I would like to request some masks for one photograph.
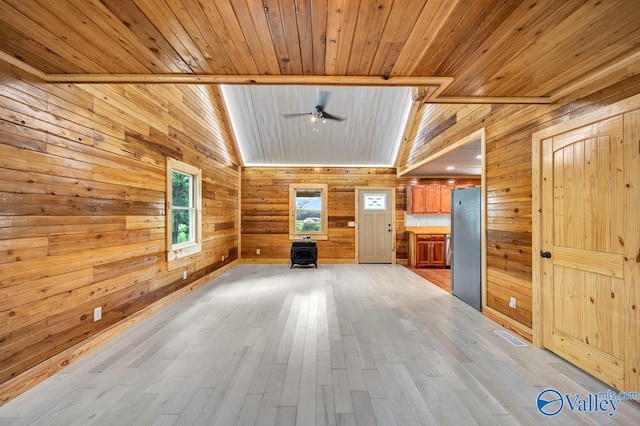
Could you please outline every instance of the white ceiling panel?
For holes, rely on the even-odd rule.
[[[411,89],[403,87],[326,87],[283,85],[275,86],[251,85],[223,85],[222,90],[243,161],[246,166],[312,165],[321,166],[393,166],[411,105]],[[329,120],[312,122],[312,114],[317,104],[323,104],[324,111],[346,120],[342,121]],[[296,117],[284,117],[283,114],[307,114]]]
[[[471,176],[481,176],[481,142],[478,140],[457,149],[447,154],[417,168],[406,174],[405,176],[456,176],[460,175]]]

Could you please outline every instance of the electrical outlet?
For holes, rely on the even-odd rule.
[[[516,309],[516,298],[512,297],[510,297],[509,307],[513,309]]]
[[[183,279],[186,279],[187,277],[187,270],[183,271]]]
[[[103,307],[99,306],[95,308],[94,309],[93,321],[95,322],[98,321],[102,319],[102,308]]]
[[[258,247],[258,249],[256,249],[256,253],[258,256],[261,252],[261,251]]]

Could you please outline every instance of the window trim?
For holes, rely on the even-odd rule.
[[[328,189],[327,184],[302,184],[289,184],[289,236],[290,240],[298,239],[304,236],[308,236],[315,240],[328,240]],[[321,190],[322,196],[322,207],[321,232],[296,232],[295,225],[296,205],[295,207],[296,193],[296,189],[316,189]]]
[[[167,157],[166,176],[167,189],[166,192],[166,211],[165,209],[166,221],[167,263],[202,251],[202,170],[194,166],[172,158]],[[190,197],[193,196],[193,203],[195,210],[194,219],[195,223],[194,240],[189,242],[173,244],[172,239],[173,220],[172,209],[172,173],[174,171],[192,176],[195,188]]]

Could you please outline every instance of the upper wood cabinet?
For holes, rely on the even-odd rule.
[[[451,213],[451,204],[450,191],[455,187],[451,185],[427,184],[429,185],[412,185],[407,188],[407,213],[412,214],[437,213]]]
[[[453,185],[441,185],[440,188],[441,207],[440,210],[441,213],[451,213],[451,191],[456,187]]]
[[[439,213],[441,209],[440,185],[432,184],[430,185],[426,185],[426,192],[427,196],[426,205],[426,213]]]
[[[414,185],[407,187],[407,212],[415,214],[426,213],[427,200],[426,189],[424,185]]]

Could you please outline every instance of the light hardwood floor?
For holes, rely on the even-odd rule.
[[[548,352],[531,346],[515,347],[494,333],[500,327],[437,286],[426,286],[423,279],[401,265],[320,265],[319,269],[290,268],[286,265],[239,265],[179,301],[164,308],[99,349],[0,408],[0,424],[83,425],[287,425],[371,425],[576,424],[640,424],[640,404],[623,400],[615,415],[573,413],[566,407],[555,417],[546,418],[536,410],[536,398],[543,389],[554,388],[562,393],[583,395],[608,390],[607,386]]]

